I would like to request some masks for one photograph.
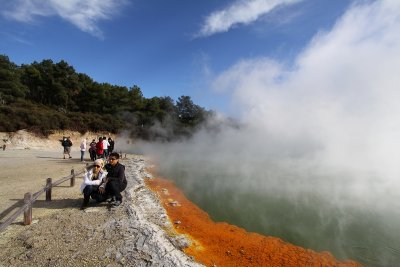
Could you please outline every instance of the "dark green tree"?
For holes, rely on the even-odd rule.
[[[205,110],[201,107],[193,103],[190,96],[181,96],[178,100],[176,105],[177,109],[177,114],[179,119],[181,123],[187,126],[194,126],[204,121],[205,117]]]
[[[134,111],[133,112],[142,110],[144,106],[144,99],[143,94],[140,88],[136,85],[134,85],[134,86],[130,88],[129,93],[130,103],[129,101],[130,111]]]
[[[18,98],[24,98],[28,92],[28,88],[20,82],[20,70],[15,64],[10,61],[8,57],[4,55],[0,55],[0,104],[4,104],[9,103],[14,101]]]
[[[155,140],[172,140],[181,136],[189,136],[196,130],[198,125],[205,121],[210,113],[194,103],[189,96],[181,96],[176,103],[169,96],[145,98],[140,87],[136,85],[130,88],[104,83],[98,83],[86,74],[76,72],[74,68],[62,59],[58,64],[49,59],[19,66],[10,61],[8,57],[0,54],[0,131],[15,131],[21,129],[26,129],[47,135],[51,130],[65,129],[76,130],[82,133],[89,130],[117,132],[126,127],[130,127],[135,136]],[[14,120],[5,119],[10,117]]]

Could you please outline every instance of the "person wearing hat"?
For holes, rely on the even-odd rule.
[[[87,207],[89,203],[90,197],[97,200],[99,186],[106,177],[107,176],[107,172],[103,170],[103,167],[104,163],[102,159],[97,159],[92,166],[92,167],[89,171],[84,174],[83,181],[80,188],[81,193],[83,193],[84,197],[84,199],[81,208],[82,210],[86,208]]]

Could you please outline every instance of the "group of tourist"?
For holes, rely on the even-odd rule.
[[[99,137],[98,142],[94,139],[92,141],[89,145],[89,149],[88,151],[90,155],[90,158],[93,162],[97,159],[102,158],[107,159],[109,155],[113,152],[114,148],[114,141],[110,136],[108,139],[104,136],[105,137]],[[68,158],[72,158],[71,155],[71,151],[72,143],[69,137],[64,137],[60,141],[63,148],[63,156],[64,160],[68,155]],[[84,162],[84,158],[87,147],[87,138],[84,138],[81,143],[80,146],[81,157],[80,158],[82,162]]]
[[[109,155],[113,152],[114,148],[114,140],[110,137],[109,136],[108,141],[106,137],[99,137],[98,142],[94,139],[92,141],[89,145],[89,152],[91,160],[94,161],[101,158],[107,159]]]
[[[125,166],[119,163],[119,154],[114,152],[109,154],[108,163],[104,165],[104,160],[101,158],[95,160],[94,163],[85,174],[83,183],[81,185],[80,189],[84,196],[84,199],[80,209],[87,209],[91,197],[93,199],[98,203],[106,201],[114,206],[119,206],[122,202],[122,197],[121,192],[125,190],[127,183],[125,172]]]
[[[125,166],[119,163],[119,153],[113,152],[114,148],[114,141],[110,136],[108,139],[105,137],[99,137],[97,143],[95,139],[93,139],[89,146],[90,159],[93,161],[93,165],[89,166],[87,172],[85,172],[80,189],[84,196],[84,199],[80,209],[85,209],[88,205],[91,197],[98,203],[106,201],[115,206],[119,206],[122,201],[122,197],[121,192],[124,191],[127,185],[127,181],[125,175]],[[64,160],[67,154],[70,159],[71,157],[71,148],[73,144],[69,137],[64,137],[60,141],[63,148]],[[81,161],[84,162],[84,157],[87,147],[87,138],[82,140],[80,145]]]

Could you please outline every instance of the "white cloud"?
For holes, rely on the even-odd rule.
[[[49,0],[45,1],[41,0],[18,0],[6,3],[5,2],[2,12],[1,10],[2,15],[8,18],[22,22],[33,22],[37,17],[58,16],[78,27],[82,31],[87,32],[96,37],[102,38],[103,34],[101,30],[97,25],[98,21],[102,20],[111,19],[113,15],[119,11],[120,7],[127,2],[124,0],[120,1],[116,0],[65,0],[61,1],[55,0]]]
[[[281,5],[289,5],[303,0],[241,0],[237,1],[225,9],[211,13],[206,19],[198,35],[202,37],[212,35],[216,33],[223,32],[227,31],[236,25],[241,24],[249,24],[255,21],[262,16],[273,10],[275,8]]]
[[[400,166],[398,162],[400,155],[400,144],[398,140],[400,133],[400,91],[398,87],[400,80],[398,73],[400,66],[400,1],[386,0],[353,5],[337,23],[330,32],[318,34],[298,57],[293,66],[287,67],[268,59],[252,59],[239,62],[220,76],[214,84],[219,90],[230,91],[235,102],[235,108],[241,108],[244,120],[250,121],[264,132],[265,138],[278,138],[288,143],[296,139],[312,140],[321,147],[319,158],[320,162],[355,171],[373,172],[391,181],[400,175]]]

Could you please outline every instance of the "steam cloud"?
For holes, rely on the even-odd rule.
[[[366,201],[365,196],[375,204],[375,197],[398,195],[400,171],[400,91],[398,87],[400,83],[400,61],[397,56],[400,52],[400,3],[388,0],[352,6],[330,31],[318,33],[290,67],[266,58],[242,60],[220,75],[214,82],[214,87],[231,95],[235,108],[240,110],[241,120],[245,126],[239,130],[227,129],[218,135],[212,135],[202,132],[189,141],[177,144],[159,145],[141,144],[140,148],[153,157],[162,168],[177,162],[206,162],[234,169],[233,173],[241,172],[241,177],[248,177],[248,182],[255,184],[268,184],[269,189],[273,183],[279,188],[292,188],[295,184],[309,188],[318,184],[317,191],[326,190],[330,197],[340,198],[344,195],[353,195],[355,201]],[[285,173],[277,180],[276,175],[269,175],[271,180],[261,175],[257,165],[267,171],[266,166]],[[309,180],[329,176],[321,181]],[[197,164],[189,164],[195,169]]]
[[[307,203],[311,206],[334,205],[330,212],[334,211],[339,229],[337,235],[348,235],[345,228],[351,217],[350,213],[341,213],[342,209],[352,209],[354,213],[369,212],[382,216],[385,226],[374,225],[376,231],[382,226],[383,231],[398,227],[400,222],[400,106],[400,59],[400,2],[395,0],[384,0],[359,3],[352,6],[337,22],[330,32],[319,32],[291,65],[265,58],[242,60],[220,75],[214,82],[214,87],[230,96],[234,107],[240,112],[241,129],[228,128],[218,134],[202,131],[188,141],[171,144],[158,144],[136,143],[136,149],[148,154],[154,159],[162,174],[171,175],[181,172],[186,186],[197,186],[200,179],[212,179],[211,185],[204,194],[222,194],[227,189],[234,193],[230,202],[237,201],[236,196],[245,191],[252,194],[282,196],[295,202]],[[394,261],[389,251],[385,257],[378,255],[379,263],[389,267]],[[260,223],[270,224],[273,219],[270,215],[266,220],[260,219]],[[321,223],[331,221],[320,211]],[[385,242],[390,243],[390,233],[386,232]],[[228,179],[219,179],[221,170]],[[307,198],[311,193],[319,198]],[[357,237],[352,242],[362,241]],[[399,246],[398,241],[393,241],[395,246]]]

